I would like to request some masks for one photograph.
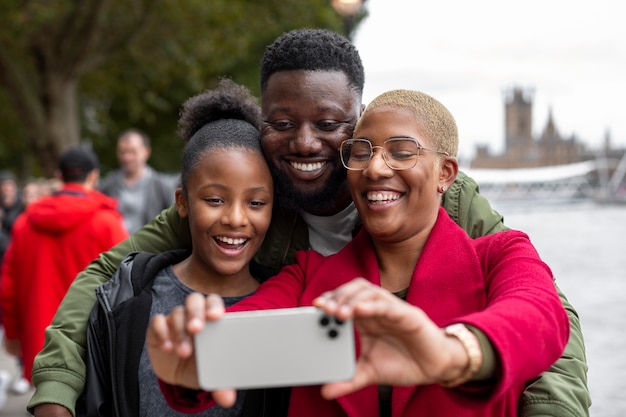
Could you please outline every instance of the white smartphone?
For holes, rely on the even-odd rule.
[[[355,347],[352,321],[343,322],[314,307],[294,308],[227,313],[220,321],[207,322],[205,328],[195,338],[195,349],[199,383],[202,389],[209,391],[227,388],[242,389],[308,385],[314,385],[353,378],[355,367]]]

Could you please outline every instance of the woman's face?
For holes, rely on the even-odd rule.
[[[419,234],[428,234],[436,219],[440,202],[439,185],[450,186],[449,182],[444,181],[446,171],[445,164],[437,164],[436,159],[440,155],[434,152],[421,151],[414,167],[406,170],[393,170],[387,166],[383,158],[381,149],[374,149],[375,153],[367,167],[361,171],[349,170],[347,174],[353,199],[366,228],[375,239],[390,242],[400,242]],[[353,138],[366,138],[375,146],[382,146],[385,141],[393,137],[410,137],[416,139],[424,148],[435,149],[434,143],[420,134],[415,115],[409,110],[384,106],[369,111],[362,117]]]
[[[180,216],[189,218],[193,247],[192,258],[204,265],[209,273],[225,276],[247,273],[249,262],[260,247],[270,223],[273,203],[273,184],[269,169],[262,155],[245,149],[225,149],[206,152],[198,165],[188,178],[186,185],[187,195],[177,194],[177,205]]]

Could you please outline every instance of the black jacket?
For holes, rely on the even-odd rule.
[[[76,416],[104,416],[133,417],[139,415],[139,392],[138,367],[145,340],[145,334],[149,323],[152,298],[152,284],[157,273],[164,268],[182,261],[190,254],[187,250],[178,250],[156,254],[141,252],[132,253],[125,258],[113,278],[96,290],[98,302],[93,308],[88,322],[86,363],[87,367],[87,378],[84,391],[76,405]],[[289,398],[289,389],[273,389],[269,390],[248,390],[241,417],[286,416]],[[269,277],[266,271],[253,262],[251,268],[252,275],[262,281]]]

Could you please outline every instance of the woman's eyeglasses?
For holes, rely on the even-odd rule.
[[[395,170],[405,170],[413,168],[416,164],[421,151],[429,151],[449,156],[449,153],[425,148],[418,143],[415,139],[407,137],[403,138],[391,138],[385,141],[382,146],[373,146],[369,140],[360,138],[346,140],[341,143],[340,150],[341,161],[345,168],[349,170],[364,170],[369,164],[374,155],[374,149],[381,149],[383,159],[389,168]]]

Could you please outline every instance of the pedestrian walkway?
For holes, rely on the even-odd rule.
[[[26,410],[26,406],[32,396],[33,390],[32,390],[22,395],[17,395],[10,392],[7,393],[7,400],[4,407],[0,408],[0,417],[16,417],[31,416]],[[18,372],[17,362],[15,358],[10,356],[0,346],[0,370],[7,370],[10,374],[13,381]]]

